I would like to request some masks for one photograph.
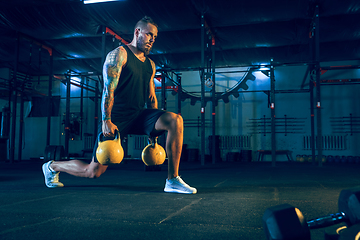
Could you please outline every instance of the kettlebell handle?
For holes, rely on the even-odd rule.
[[[118,142],[120,145],[120,134],[118,130],[116,128],[115,133],[115,137],[113,141]],[[101,136],[103,136],[103,132],[100,132],[98,136],[98,143],[99,145],[102,141],[101,140]]]
[[[150,137],[151,141],[151,143],[149,143],[153,146],[152,147],[156,146],[154,145],[158,143],[158,138],[156,137]]]

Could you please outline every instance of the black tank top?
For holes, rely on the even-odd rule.
[[[133,120],[139,115],[144,108],[149,96],[149,86],[153,72],[153,70],[150,61],[147,57],[144,62],[140,61],[126,45],[124,48],[127,52],[127,61],[122,70],[120,76],[119,82],[117,87],[114,93],[114,103],[111,115],[112,122],[119,128],[120,132]]]

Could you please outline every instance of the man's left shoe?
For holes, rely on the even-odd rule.
[[[50,164],[54,161],[50,161],[48,162],[43,164],[42,168],[45,179],[45,183],[48,188],[50,188],[63,187],[64,185],[63,183],[59,182],[59,173],[61,172],[53,172],[50,168]]]
[[[174,193],[191,194],[196,194],[198,189],[191,187],[183,181],[180,177],[180,176],[175,177],[177,178],[169,179],[171,180],[166,179],[166,182],[164,190],[166,192]]]

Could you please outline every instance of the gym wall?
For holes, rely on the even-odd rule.
[[[227,103],[220,99],[216,108],[216,135],[223,136],[250,136],[250,149],[253,154],[252,159],[256,160],[256,150],[271,149],[271,137],[269,125],[264,131],[263,126],[254,128],[254,121],[261,122],[263,118],[270,118],[270,110],[267,93],[270,89],[269,78],[261,73],[254,73],[256,80],[247,80],[248,90],[240,89],[239,97],[229,96],[229,102]],[[277,149],[292,151],[293,158],[299,154],[311,155],[311,150],[304,146],[304,136],[310,136],[310,94],[304,90],[308,89],[309,76],[304,80],[307,66],[284,66],[275,68],[276,90],[283,91],[276,94],[275,103],[276,118],[288,118],[298,122],[293,130],[289,125],[286,133],[280,126],[279,132],[276,136]],[[357,101],[360,84],[342,84],[336,85],[324,84],[321,89],[322,97],[321,105],[322,111],[322,128],[323,136],[344,136],[345,145],[341,150],[324,149],[323,155],[339,155],[356,156],[360,154],[356,143],[359,139],[359,134],[354,125],[351,133],[349,126],[340,126],[344,129],[340,130],[333,121],[341,118],[360,117],[360,111]],[[22,159],[26,160],[43,156],[46,145],[46,117],[30,117],[25,114],[22,149]],[[93,134],[95,108],[94,110],[93,91],[84,90],[83,117],[81,121],[81,134],[74,136],[69,145],[69,152],[81,155],[84,148],[84,134]],[[63,123],[66,104],[66,86],[59,80],[53,82],[53,95],[61,98],[59,108],[59,116],[51,118],[51,145],[64,145],[65,140]],[[186,123],[184,133],[184,143],[189,148],[200,149],[201,143],[199,126]],[[200,101],[192,104],[191,99],[187,99],[181,103],[183,120],[197,120],[200,116]],[[321,79],[351,79],[360,78],[360,70],[356,69],[348,70],[333,70],[322,73]],[[182,72],[182,85],[190,91],[199,92],[200,88],[199,72]],[[216,77],[216,91],[226,91],[239,80],[239,75],[225,74]],[[71,94],[70,113],[74,113],[75,119],[80,111],[80,88],[72,85]],[[167,110],[176,112],[177,96],[168,91],[166,93]],[[206,119],[210,121],[206,125],[206,140],[211,134],[211,102],[207,102],[205,112]],[[226,153],[241,151],[238,147],[222,145],[221,150],[222,161],[226,159]],[[324,63],[320,66],[358,65],[359,61],[346,62]],[[16,140],[15,159],[17,159],[18,147],[18,132],[16,132]],[[0,102],[0,109],[9,102],[3,98]],[[277,161],[287,161],[286,156],[279,155]],[[25,102],[25,111],[29,111],[30,102]],[[129,149],[134,148],[134,141],[129,141]],[[161,102],[161,93],[157,91],[159,103]],[[17,122],[19,122],[19,107],[17,107]],[[44,86],[37,89],[46,89],[46,81],[43,82]],[[265,160],[270,160],[270,156],[265,156]],[[87,84],[94,85],[92,80]],[[210,151],[206,146],[207,155]]]

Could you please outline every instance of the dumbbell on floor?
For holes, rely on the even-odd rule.
[[[336,224],[341,222],[345,222],[349,226],[360,223],[360,187],[347,189],[341,191],[338,201],[338,206],[339,212],[307,221],[300,210],[288,204],[284,204],[268,208],[263,215],[263,226],[267,239],[272,240],[311,240],[310,229],[322,228]]]

